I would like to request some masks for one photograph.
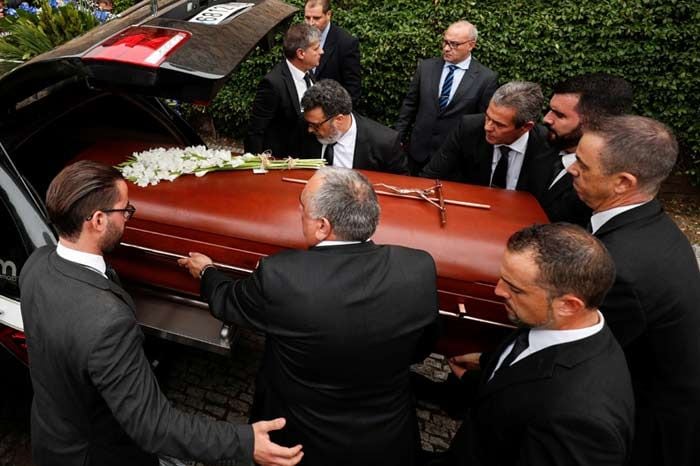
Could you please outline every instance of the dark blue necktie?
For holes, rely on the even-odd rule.
[[[452,87],[455,69],[459,68],[455,65],[448,65],[449,70],[445,78],[441,91],[439,99],[439,104],[440,110],[444,110],[447,105],[448,105],[449,101],[450,94]]]

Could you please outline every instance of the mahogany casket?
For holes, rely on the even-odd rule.
[[[129,200],[137,209],[136,214],[127,224],[122,243],[113,254],[112,263],[135,297],[141,324],[155,331],[186,335],[206,317],[210,325],[221,327],[208,313],[205,305],[197,302],[200,284],[175,262],[192,250],[206,254],[234,277],[242,277],[252,272],[261,258],[287,248],[303,248],[299,199],[304,184],[283,179],[308,180],[314,173],[310,170],[287,170],[256,174],[247,170],[210,173],[202,177],[186,176],[143,188],[129,182]],[[494,293],[500,262],[508,237],[523,226],[548,221],[536,200],[530,194],[443,181],[443,194],[446,199],[484,204],[489,208],[478,208],[447,204],[446,223],[442,226],[438,208],[423,200],[379,195],[381,210],[380,224],[373,240],[378,243],[403,245],[428,251],[437,264],[439,300],[443,334],[435,351],[448,355],[491,348],[512,329],[501,300]],[[123,162],[133,152],[153,147],[144,143],[116,142],[106,150],[104,145],[83,151],[78,158],[99,160],[112,165]],[[368,171],[362,171],[371,181],[402,188],[427,188],[435,184],[433,180]],[[191,318],[174,322],[178,306],[189,306]]]

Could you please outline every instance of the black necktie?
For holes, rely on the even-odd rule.
[[[529,346],[529,329],[520,329],[516,337],[511,351],[502,362],[498,370],[499,371],[510,366],[515,359]]]
[[[454,77],[454,73],[457,68],[457,65],[448,65],[449,70],[444,80],[439,99],[439,104],[440,110],[444,110],[444,108],[448,105]]]
[[[328,167],[333,165],[334,155],[334,147],[335,143],[334,143],[326,145],[325,153],[324,154],[323,158],[327,160]]]
[[[314,80],[312,75],[310,71],[307,71],[304,75],[304,80],[308,89],[309,88],[313,86]]]
[[[508,160],[508,156],[510,149],[508,146],[502,145],[499,149],[501,156],[497,164],[492,177],[491,186],[506,189],[507,187],[507,182]]]
[[[553,165],[552,171],[552,175],[550,179],[550,189],[552,186],[552,184],[558,175],[564,168],[563,159],[561,155],[560,154],[557,158],[557,159]]]
[[[109,280],[115,283],[120,286],[121,286],[121,282],[116,271],[111,265],[107,264],[105,274]]]

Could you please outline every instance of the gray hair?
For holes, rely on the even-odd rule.
[[[336,80],[326,79],[318,82],[306,91],[301,101],[301,105],[304,110],[310,110],[319,106],[322,109],[326,117],[335,116],[340,114],[347,115],[352,112],[352,101],[350,96],[346,89],[340,85]]]
[[[603,140],[604,147],[601,151],[600,157],[601,169],[607,175],[623,172],[630,173],[637,178],[640,190],[655,196],[663,182],[671,172],[676,162],[678,153],[678,144],[671,130],[663,124],[650,118],[632,115],[610,117],[602,119],[590,128],[590,132]]]
[[[468,40],[472,40],[476,41],[478,37],[478,32],[476,26],[468,21],[464,20],[460,20],[453,23],[449,25],[447,29],[454,27],[463,28],[467,28],[469,31],[468,36]]]
[[[496,105],[513,108],[516,110],[515,121],[515,126],[520,127],[529,122],[535,122],[539,119],[544,101],[544,96],[540,86],[535,83],[523,81],[513,81],[502,85],[496,91],[490,101]]]
[[[286,33],[283,40],[283,52],[285,57],[290,60],[296,56],[296,51],[300,49],[304,50],[310,47],[314,43],[320,41],[320,32],[317,28],[304,23],[300,23],[298,24],[293,24]]]
[[[353,241],[365,241],[373,235],[379,222],[380,209],[375,191],[367,178],[359,172],[351,169],[335,167],[325,167],[319,170],[319,174],[322,178],[321,185],[309,201],[309,214],[316,218],[324,217],[329,221],[338,240]]]

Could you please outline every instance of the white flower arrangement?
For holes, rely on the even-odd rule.
[[[191,174],[200,177],[211,171],[252,169],[257,173],[264,172],[271,169],[292,169],[299,168],[318,169],[326,164],[325,159],[300,159],[290,158],[277,160],[266,154],[254,155],[249,153],[239,156],[233,156],[230,151],[217,149],[208,149],[204,146],[192,146],[184,148],[154,148],[147,151],[133,153],[129,160],[117,166],[125,178],[142,187],[158,184],[162,180],[172,181],[182,175]]]

